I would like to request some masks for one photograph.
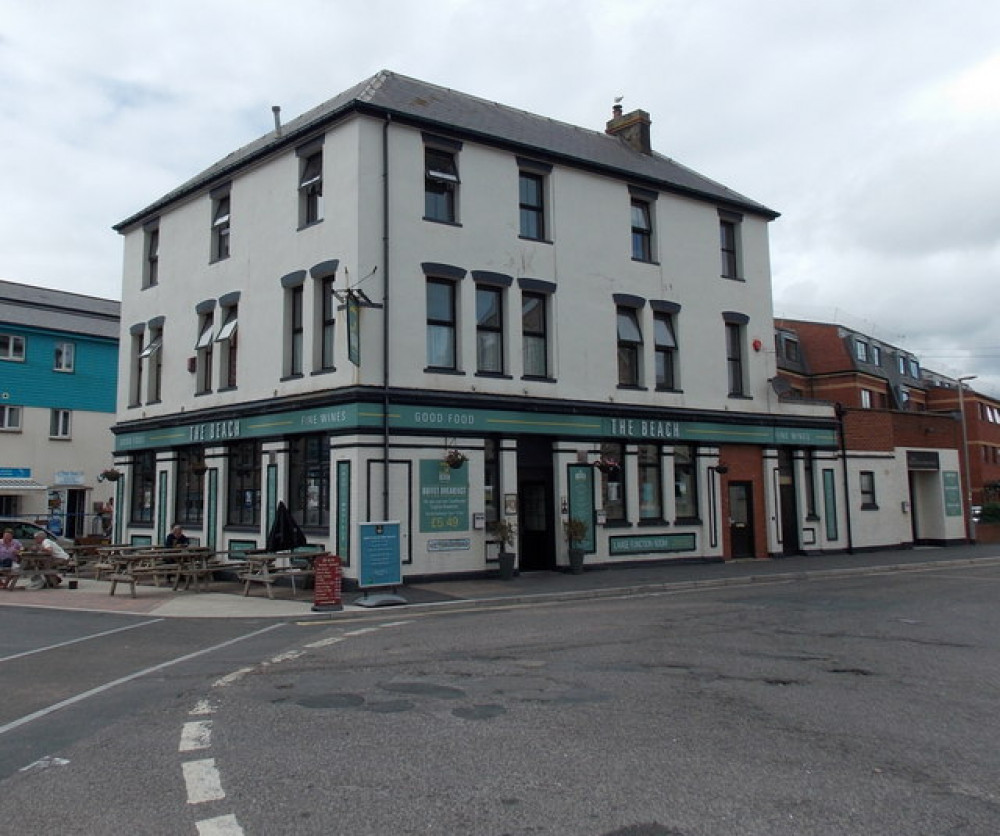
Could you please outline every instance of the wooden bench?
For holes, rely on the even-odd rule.
[[[175,576],[174,591],[179,590],[182,579],[184,583],[184,589],[188,590],[193,582],[197,589],[207,589],[207,581],[211,579],[216,570],[224,568],[222,564],[212,562],[212,552],[189,552],[177,558],[178,566]]]
[[[137,598],[135,588],[137,582],[151,578],[158,587],[161,567],[147,566],[131,566],[126,568],[119,564],[112,569],[112,574],[107,577],[112,582],[108,595],[114,596],[118,583],[129,583],[131,597]]]

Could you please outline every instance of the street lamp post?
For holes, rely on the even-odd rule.
[[[957,378],[958,388],[958,398],[962,435],[963,466],[965,475],[966,510],[965,515],[967,530],[967,538],[971,541],[975,541],[975,523],[972,512],[972,488],[966,415],[964,408],[964,394],[965,382],[976,379],[978,375],[968,375]]]

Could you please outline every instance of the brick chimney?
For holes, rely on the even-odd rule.
[[[635,110],[623,115],[621,104],[616,103],[613,107],[613,117],[606,125],[606,133],[613,136],[619,136],[637,151],[646,154],[652,154],[650,130],[651,122],[649,113],[643,110]]]

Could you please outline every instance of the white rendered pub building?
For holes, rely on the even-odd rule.
[[[272,130],[115,226],[124,238],[123,329],[115,449],[123,540],[159,543],[176,520],[201,544],[223,551],[262,547],[280,500],[314,543],[341,556],[347,580],[357,576],[360,524],[398,520],[402,575],[408,578],[487,573],[497,565],[490,523],[502,517],[514,524],[520,570],[552,570],[568,565],[564,520],[583,520],[587,564],[773,555],[845,548],[836,425],[830,406],[783,399],[776,378],[767,226],[777,213],[650,150],[650,115],[616,108],[605,131],[588,130],[384,71],[284,125],[276,107]]]

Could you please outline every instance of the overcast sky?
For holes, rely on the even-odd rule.
[[[272,129],[274,103],[287,121],[384,68],[580,126],[602,131],[616,96],[624,96],[623,108],[650,111],[654,149],[782,213],[770,228],[776,314],[842,323],[919,354],[925,366],[952,375],[979,374],[975,388],[1000,396],[1000,7],[996,0],[314,0],[120,0],[0,0],[0,279],[120,299],[121,239],[110,227],[237,148]]]

